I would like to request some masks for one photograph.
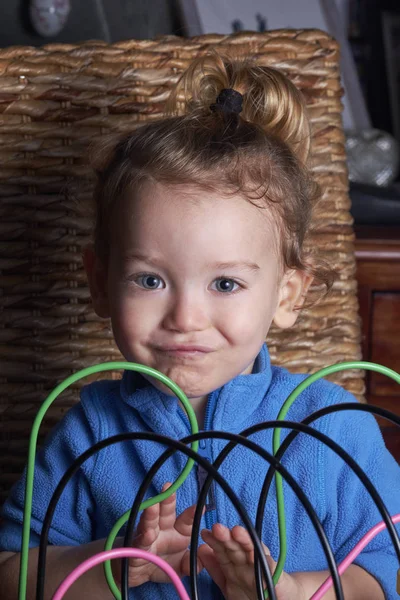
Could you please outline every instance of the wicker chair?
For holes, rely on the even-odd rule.
[[[41,48],[15,47],[0,50],[0,121],[1,271],[0,276],[1,334],[1,396],[0,501],[4,498],[23,467],[32,420],[46,396],[55,384],[73,372],[91,364],[121,358],[114,345],[109,323],[98,319],[92,310],[80,253],[89,238],[90,222],[76,211],[76,201],[82,205],[91,194],[92,180],[85,158],[87,145],[109,131],[129,131],[144,122],[161,117],[171,87],[193,58],[215,46],[234,55],[254,57],[259,64],[276,66],[287,74],[306,96],[313,128],[312,169],[323,191],[314,219],[315,232],[309,243],[319,245],[340,276],[331,295],[312,309],[304,311],[293,330],[271,331],[268,342],[273,361],[294,371],[311,372],[335,362],[360,359],[360,329],[356,291],[352,222],[349,212],[348,184],[341,116],[341,88],[339,76],[337,43],[325,33],[317,30],[281,30],[265,33],[242,33],[230,36],[210,35],[187,39],[171,36],[151,41],[128,41],[111,45],[101,42],[74,44],[51,44]],[[44,431],[48,430],[78,397],[77,387],[64,393],[46,415]],[[333,378],[362,399],[363,379],[358,371],[345,371]],[[64,192],[72,187],[76,189],[75,199]]]

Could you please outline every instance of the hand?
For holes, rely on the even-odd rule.
[[[220,589],[226,600],[257,600],[254,572],[254,547],[250,536],[246,529],[240,526],[236,526],[231,530],[220,524],[215,524],[211,530],[202,530],[202,537],[205,543],[199,547],[198,555],[201,562]],[[307,600],[304,591],[300,583],[292,576],[283,572],[276,587],[277,600]],[[263,543],[263,548],[272,573],[277,565],[270,555],[268,548]]]
[[[189,545],[194,515],[196,506],[194,505],[185,510],[180,516],[176,518],[176,493],[163,501],[144,510],[141,516],[133,543],[133,547],[153,553],[164,559],[177,573],[181,577],[189,574]],[[129,563],[129,587],[135,587],[149,581],[156,582],[170,582],[169,577],[160,569],[152,563],[143,559],[130,558]],[[168,483],[163,486],[162,492],[168,489],[172,484]],[[200,570],[200,561],[198,569]]]

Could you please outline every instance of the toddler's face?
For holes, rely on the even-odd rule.
[[[262,345],[278,307],[285,299],[285,288],[278,255],[277,228],[270,221],[266,210],[258,209],[240,196],[226,197],[199,189],[146,183],[138,198],[121,201],[113,216],[111,246],[106,281],[107,312],[111,318],[114,335],[119,349],[127,360],[148,365],[167,375],[181,387],[189,398],[201,398],[241,373],[250,373],[255,359]],[[155,383],[158,388],[167,391],[161,384]]]

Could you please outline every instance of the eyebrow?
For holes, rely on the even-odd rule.
[[[244,261],[246,262],[220,262],[209,265],[217,269],[222,271],[228,269],[235,269],[233,268],[245,269],[256,272],[260,270],[260,266],[256,263],[250,262]]]
[[[237,261],[229,261],[227,262],[223,262],[209,263],[207,266],[214,268],[218,270],[223,271],[229,269],[246,269],[250,271],[256,272],[260,270],[260,267],[257,263],[246,261],[241,262]],[[135,260],[139,260],[153,264],[156,266],[160,266],[163,261],[155,257],[152,258],[143,254],[138,252],[126,254],[123,258],[124,261]]]

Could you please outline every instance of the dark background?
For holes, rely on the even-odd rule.
[[[51,42],[77,42],[93,39],[101,39],[110,42],[134,38],[139,39],[153,38],[158,35],[175,33],[179,35],[183,35],[177,3],[171,0],[70,0],[71,8],[67,22],[62,32],[57,36],[49,38],[42,37],[35,33],[30,23],[29,14],[29,0],[0,0],[1,13],[0,20],[0,47],[15,45],[28,45],[39,46]],[[101,18],[103,12],[105,19]]]
[[[395,15],[400,15],[400,0],[359,0],[355,2],[351,2],[349,7],[350,17],[348,36],[356,62],[368,109],[373,127],[394,133],[392,114],[388,84],[382,23],[382,15],[386,10]]]

